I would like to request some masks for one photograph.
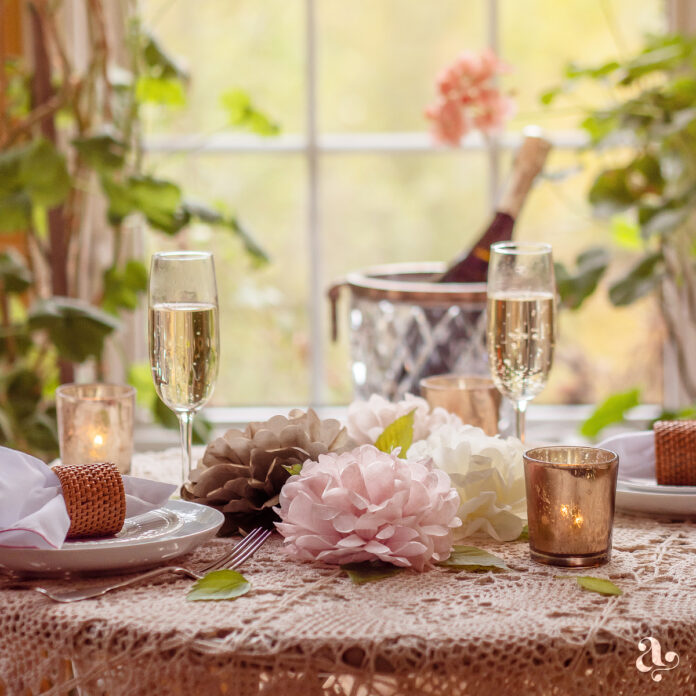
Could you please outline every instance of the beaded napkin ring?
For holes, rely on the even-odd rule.
[[[106,536],[119,532],[123,526],[126,510],[125,493],[121,475],[115,465],[110,463],[98,463],[83,465],[57,465],[53,469],[60,481],[66,506],[71,524],[66,538]]]
[[[665,485],[696,485],[696,421],[658,421],[654,426],[655,450],[655,467],[657,483]]]

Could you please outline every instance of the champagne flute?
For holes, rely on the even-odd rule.
[[[500,242],[492,245],[488,275],[487,294],[487,342],[490,368],[493,381],[500,392],[513,402],[516,414],[516,437],[525,442],[525,415],[528,403],[544,389],[552,362],[555,342],[555,284],[551,245],[527,242]]]
[[[217,288],[212,254],[206,252],[179,251],[159,253],[152,255],[149,286],[149,349],[152,374],[157,393],[164,404],[176,414],[180,424],[182,455],[182,482],[188,481],[191,465],[192,426],[194,414],[207,403],[213,392],[218,371],[219,337]]]

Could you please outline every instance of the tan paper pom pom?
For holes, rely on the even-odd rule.
[[[278,415],[265,422],[250,423],[244,430],[231,429],[210,444],[198,466],[191,474],[191,480],[182,487],[182,498],[214,507],[224,513],[226,520],[219,534],[224,535],[236,534],[238,530],[247,531],[258,526],[271,528],[278,518],[272,508],[277,505],[280,491],[290,474],[285,467],[300,466],[308,459],[315,460],[321,454],[346,451],[354,446],[340,422],[333,419],[321,420],[312,408],[306,412],[297,409],[290,412],[288,417]]]

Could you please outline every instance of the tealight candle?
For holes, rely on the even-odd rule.
[[[613,451],[591,447],[555,446],[529,449],[524,456],[530,551],[531,559],[545,564],[580,567],[600,565],[610,560],[616,484],[618,469],[618,456]]]
[[[133,417],[135,405],[135,388],[125,385],[99,384],[66,384],[57,389],[57,410],[61,463],[73,465],[107,462],[114,463],[122,474],[130,471],[133,436]]]

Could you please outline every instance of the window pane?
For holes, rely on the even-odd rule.
[[[284,132],[296,132],[304,127],[304,2],[300,0],[203,0],[193,3],[180,0],[142,0],[145,24],[160,41],[165,49],[185,66],[191,77],[188,93],[188,106],[172,118],[162,119],[159,110],[150,110],[149,130],[164,130],[177,133],[200,132],[207,134],[226,129],[225,113],[220,104],[220,94],[231,88],[242,88],[248,91],[257,106],[280,123]]]
[[[472,244],[488,223],[487,186],[487,156],[483,153],[448,152],[437,154],[364,154],[326,155],[321,162],[322,184],[321,199],[325,285],[349,272],[380,264],[415,261],[430,261],[451,258]],[[327,386],[331,402],[346,403],[351,397],[347,318],[348,296],[345,292],[341,299],[339,326],[340,343],[329,348],[327,362]]]
[[[347,2],[332,0],[318,0],[319,124],[323,131],[424,131],[427,126],[423,113],[435,95],[435,78],[440,69],[463,49],[482,49],[486,43],[485,12],[487,3],[482,0],[440,0],[436,3],[398,0],[354,0]]]
[[[607,275],[596,292],[577,311],[563,310],[559,318],[559,338],[548,387],[535,402],[544,403],[594,403],[617,391],[643,386],[643,400],[649,403],[660,402],[662,393],[661,344],[663,338],[659,316],[651,298],[623,308],[616,308],[608,301],[607,286],[621,276],[635,260],[635,255],[622,250],[614,243],[606,220],[595,220],[585,199],[597,161],[596,156],[588,155],[581,160],[578,153],[558,150],[551,153],[547,166],[548,173],[576,170],[579,160],[584,166],[583,170],[558,181],[541,180],[534,188],[515,228],[515,239],[542,241],[552,243],[556,260],[572,266],[577,254],[592,246],[609,247],[614,260]]]
[[[221,336],[221,370],[211,405],[262,404],[297,404],[309,401],[308,328],[307,310],[308,276],[305,212],[305,165],[301,156],[207,155],[203,156],[173,156],[152,158],[158,175],[174,177],[192,197],[238,211],[240,219],[271,256],[273,262],[266,268],[253,270],[237,239],[229,232],[211,230],[204,226],[194,226],[175,241],[160,234],[149,234],[149,252],[177,245],[212,250],[215,256],[220,308]]]
[[[569,61],[590,65],[631,55],[640,48],[645,33],[657,33],[666,29],[665,0],[527,0],[499,0],[501,54],[514,70],[504,78],[504,84],[515,92],[519,112],[510,127],[520,128],[531,122],[538,122],[548,128],[566,129],[578,127],[584,108],[603,104],[610,96],[606,90],[596,85],[581,83],[568,99],[559,99],[557,106],[546,109],[540,105],[539,97],[544,91],[561,83],[565,66]]]

